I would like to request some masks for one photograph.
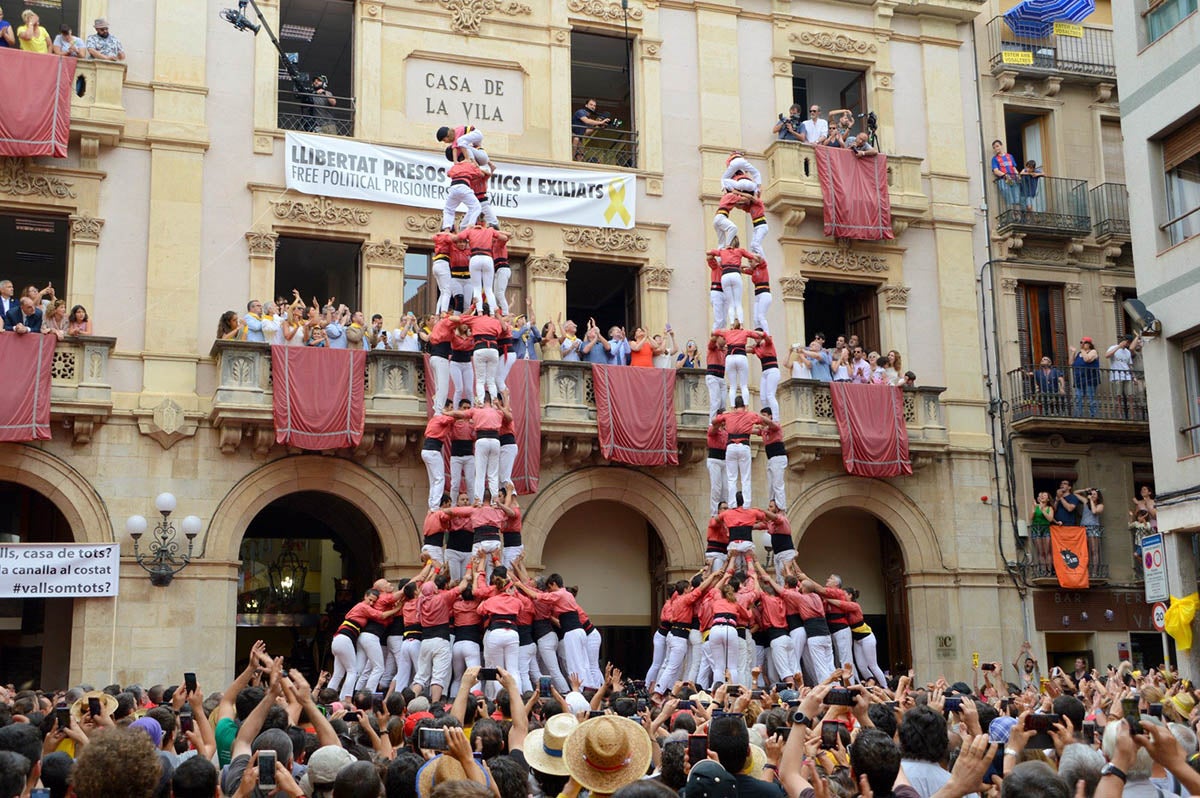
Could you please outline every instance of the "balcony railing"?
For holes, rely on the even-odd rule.
[[[1028,576],[1031,581],[1046,580],[1055,580],[1054,560],[1058,557],[1063,556],[1061,552],[1054,551],[1049,528],[1031,529],[1030,538],[1029,567]],[[1109,566],[1105,561],[1103,544],[1104,530],[1102,526],[1087,526],[1088,560],[1088,572],[1090,580],[1107,580],[1109,575]]]
[[[777,393],[786,438],[798,439],[821,438],[836,445],[839,440],[829,384],[818,380],[786,379],[780,385]],[[910,444],[915,449],[925,447],[938,448],[948,443],[948,437],[940,395],[946,388],[931,386],[921,386],[903,391],[904,413]]]
[[[1019,36],[1011,31],[1002,17],[995,17],[987,25],[991,70],[994,75],[1002,71],[1014,71],[1020,74],[1076,76],[1088,79],[1114,79],[1116,72],[1112,33],[1110,29],[1087,26],[1081,26],[1083,35],[1079,37],[1052,34],[1038,38]]]
[[[1090,190],[1091,212],[1094,236],[1099,240],[1108,239],[1130,240],[1130,229],[1128,199],[1128,194],[1125,184],[1117,183],[1104,183]]]
[[[124,132],[126,113],[123,102],[123,88],[126,71],[126,63],[87,59],[76,59],[76,78],[71,97],[71,132],[73,136],[94,136],[107,146],[114,146]]]
[[[1012,180],[992,180],[990,184],[990,201],[995,211],[997,232],[1002,234],[1014,232],[1057,237],[1086,238],[1092,231],[1092,223],[1089,211],[1089,194],[1086,181],[1066,178],[1017,176]]]
[[[111,415],[113,405],[108,363],[116,342],[115,338],[95,336],[65,337],[57,343],[51,366],[51,419],[62,419],[63,425],[72,430],[75,443],[85,443],[90,439],[95,425],[101,423]]]
[[[573,158],[576,162],[630,168],[636,168],[638,164],[638,132],[632,129],[607,127],[594,130],[590,135],[583,136],[578,146],[574,148]]]
[[[1015,423],[1028,419],[1065,419],[1140,422],[1147,422],[1147,407],[1144,378],[1142,371],[1120,372],[1109,369],[1054,367],[1049,371],[1034,366],[1008,372],[1011,422]],[[1113,376],[1123,377],[1114,381]]]
[[[337,105],[331,106],[322,103],[325,98],[319,95],[303,95],[289,91],[285,93],[281,92],[278,101],[278,127],[283,130],[291,130],[349,137],[354,135],[355,100],[351,97],[331,96]]]

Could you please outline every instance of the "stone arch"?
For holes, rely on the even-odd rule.
[[[546,540],[557,519],[572,508],[589,501],[612,501],[626,506],[642,514],[656,529],[665,549],[668,570],[699,568],[704,562],[703,536],[698,530],[697,522],[677,495],[659,480],[644,473],[618,467],[591,467],[568,473],[540,490],[525,515],[523,525],[526,556],[530,563],[540,564]]]
[[[358,507],[373,523],[380,540],[384,564],[416,563],[419,557],[418,528],[408,507],[390,484],[374,472],[349,460],[319,455],[297,455],[276,460],[257,469],[239,480],[223,498],[214,512],[204,539],[202,556],[211,560],[237,561],[243,536],[250,520],[274,500],[298,491],[315,491],[336,495]]]
[[[799,531],[796,537],[798,547],[811,522],[829,510],[846,507],[860,509],[873,515],[889,527],[904,555],[906,572],[944,571],[949,569],[931,523],[914,500],[893,485],[883,481],[845,475],[826,479],[810,487],[794,500],[787,512],[794,528]]]
[[[77,543],[111,543],[116,541],[110,516],[104,501],[88,481],[76,470],[63,460],[39,448],[25,445],[0,446],[0,480],[22,485],[44,496],[56,506],[65,518]]]

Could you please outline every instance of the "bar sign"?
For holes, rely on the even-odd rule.
[[[1053,35],[1077,38],[1083,38],[1084,34],[1084,28],[1082,25],[1065,22],[1055,22],[1053,25]]]
[[[1002,62],[1006,64],[1025,65],[1033,65],[1033,55],[1032,51],[1019,51],[1007,50],[1002,52]]]

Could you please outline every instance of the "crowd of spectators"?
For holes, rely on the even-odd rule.
[[[3,320],[3,330],[20,335],[31,334],[54,335],[58,338],[92,335],[92,325],[87,309],[77,303],[68,312],[66,300],[57,298],[53,286],[49,284],[42,290],[31,284],[23,289],[19,297],[14,295],[14,286],[10,280],[0,280],[0,316]]]
[[[904,368],[901,354],[895,349],[881,355],[878,351],[865,349],[857,334],[838,335],[832,347],[826,347],[826,336],[821,332],[816,332],[807,346],[797,343],[790,346],[786,366],[792,377],[798,379],[813,379],[825,382],[849,382],[907,387],[914,387],[916,383],[916,374]]]
[[[469,668],[454,699],[433,702],[408,690],[381,695],[361,691],[345,703],[257,645],[245,669],[222,691],[206,695],[194,679],[175,686],[79,686],[60,692],[0,688],[0,798],[39,796],[89,798],[328,796],[339,798],[513,798],[592,795],[626,798],[820,798],[842,796],[1053,798],[1200,794],[1200,758],[1196,753],[1197,690],[1165,666],[1142,673],[1126,662],[1101,672],[1076,658],[1072,671],[1053,666],[1044,678],[1027,642],[1012,664],[1015,682],[1008,682],[1000,662],[975,663],[970,683],[903,675],[851,684],[849,665],[815,686],[764,685],[757,667],[746,684],[718,683],[710,693],[682,681],[661,698],[608,664],[600,689],[582,689],[575,678],[565,696],[552,686],[522,693],[514,674]]]
[[[1044,415],[1096,418],[1100,410],[1098,396],[1102,384],[1107,381],[1108,386],[1104,415],[1117,414],[1129,419],[1145,411],[1141,406],[1144,385],[1140,360],[1142,344],[1141,334],[1124,334],[1102,354],[1096,348],[1092,337],[1082,336],[1078,347],[1069,347],[1069,367],[1063,368],[1048,355],[1041,357],[1037,367],[1029,366],[1024,371],[1026,393],[1038,411]]]
[[[857,120],[851,109],[836,109],[829,112],[827,119],[821,117],[821,107],[817,104],[811,104],[807,118],[802,117],[800,105],[792,105],[787,115],[780,114],[778,122],[771,130],[779,140],[797,141],[815,146],[826,146],[851,149],[859,157],[879,154],[878,150],[870,141],[870,133],[863,131],[856,134],[852,132]]]
[[[99,18],[94,21],[94,33],[88,36],[86,41],[75,35],[70,24],[64,23],[60,26],[59,34],[52,39],[50,34],[41,24],[38,14],[32,9],[26,8],[21,15],[22,24],[14,30],[12,25],[4,19],[3,9],[0,9],[0,48],[18,48],[25,51],[87,59],[114,61],[124,61],[126,57],[125,51],[119,40],[110,33],[107,19]]]

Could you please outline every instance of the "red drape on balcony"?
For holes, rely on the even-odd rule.
[[[1086,589],[1090,586],[1089,571],[1089,554],[1086,528],[1081,526],[1065,526],[1053,525],[1051,529],[1051,556],[1058,581],[1063,588],[1074,589]]]
[[[5,364],[4,379],[0,381],[0,442],[22,442],[50,439],[51,366],[58,338],[53,335],[0,333],[0,362]]]
[[[866,240],[893,239],[889,192],[887,180],[887,157],[882,155],[858,157],[847,148],[816,146],[814,150],[823,198],[824,232],[826,236]]]
[[[541,438],[540,366],[537,360],[517,359],[513,364],[505,379],[508,391],[518,452],[512,473],[512,481],[518,495],[537,492],[540,476]]]
[[[326,450],[358,446],[363,434],[365,411],[364,407],[366,351],[359,349],[335,349],[273,345],[271,349],[273,370],[273,409],[277,443],[309,450]]]
[[[599,442],[602,456],[613,461],[639,466],[678,465],[674,399],[675,369],[593,365],[593,375]]]
[[[22,51],[12,48],[0,48],[0,97],[4,98],[4,108],[0,115],[0,156],[22,157],[37,156],[67,157],[70,122],[70,101],[76,67],[76,58]]]
[[[892,477],[912,474],[908,436],[904,417],[903,394],[899,387],[879,385],[836,382],[830,384],[831,399],[841,441],[843,461],[848,474],[870,477]]]

